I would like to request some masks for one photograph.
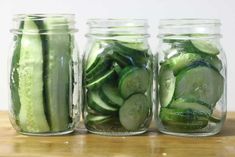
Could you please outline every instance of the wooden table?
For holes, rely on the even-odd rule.
[[[26,157],[40,157],[44,156],[49,157],[65,157],[69,156],[84,157],[147,157],[162,157],[160,156],[169,157],[211,157],[209,156],[218,157],[235,157],[235,113],[229,113],[226,123],[221,133],[215,136],[209,137],[194,138],[184,137],[178,137],[161,134],[154,129],[150,129],[148,133],[140,136],[122,137],[114,137],[100,136],[87,133],[84,129],[81,129],[77,132],[71,135],[66,136],[48,137],[42,137],[26,136],[17,134],[11,126],[6,112],[0,112],[0,156],[3,157],[13,156]]]

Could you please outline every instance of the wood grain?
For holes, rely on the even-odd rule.
[[[116,137],[100,136],[87,133],[85,129],[80,129],[74,134],[65,136],[47,137],[42,137],[26,136],[18,134],[15,131],[11,126],[8,117],[7,112],[0,112],[0,156],[3,157],[13,156],[22,157],[68,157],[68,156],[75,157],[141,157],[208,157],[212,156],[215,157],[235,157],[235,113],[229,113],[226,123],[221,133],[215,136],[198,138],[198,137],[191,138],[187,137],[180,137],[165,135],[157,132],[155,128],[151,128],[149,132],[141,136],[121,137]]]

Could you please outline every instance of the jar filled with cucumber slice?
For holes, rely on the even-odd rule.
[[[158,58],[159,67],[157,83],[158,83],[158,91],[159,103],[156,117],[158,128],[161,132],[172,135],[193,136],[207,136],[216,134],[221,130],[226,116],[226,58],[220,43],[220,21],[212,19],[185,19],[173,20],[161,20],[160,23],[158,36],[160,40]]]
[[[79,97],[78,88],[82,81],[78,82],[78,55],[74,35],[76,31],[74,24],[74,15],[66,14],[59,15],[55,14],[30,14],[28,15],[20,14],[13,17],[14,26],[11,31],[14,35],[10,66],[10,92],[10,119],[14,128],[21,133],[29,135],[60,135],[69,133],[74,131],[79,115],[78,101]]]
[[[104,135],[116,136],[141,134],[147,131],[152,117],[152,84],[153,80],[152,61],[152,54],[151,54],[147,39],[148,38],[147,29],[148,25],[146,20],[114,19],[93,19],[88,21],[89,31],[87,35],[88,40],[83,61],[83,77],[84,97],[83,114],[85,125],[89,132]]]

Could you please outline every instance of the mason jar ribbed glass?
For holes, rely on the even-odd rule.
[[[182,19],[176,20],[173,19],[169,20],[160,20],[159,35],[158,63],[159,69],[157,83],[158,81],[158,98],[159,102],[157,110],[157,124],[160,131],[167,134],[187,136],[203,136],[214,135],[220,131],[224,123],[226,115],[226,58],[220,42],[221,35],[220,32],[220,21],[212,19]]]
[[[21,14],[14,16],[13,21],[14,25],[11,31],[14,36],[11,52],[9,69],[10,73],[10,112],[9,114],[12,125],[18,132],[29,135],[60,135],[69,133],[74,131],[79,115],[78,101],[79,97],[78,88],[79,84],[78,79],[78,52],[76,47],[74,35],[76,31],[75,26],[74,15],[70,14]]]
[[[148,36],[147,29],[148,25],[146,20],[136,19],[92,19],[88,21],[89,29],[87,36],[88,40],[83,61],[83,77],[84,99],[83,114],[85,125],[89,132],[98,134],[114,136],[129,135],[134,135],[146,132],[151,121],[152,115],[152,80],[153,75],[152,66],[152,55],[147,40]]]

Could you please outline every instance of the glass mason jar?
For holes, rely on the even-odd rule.
[[[151,121],[152,115],[152,78],[153,74],[152,69],[152,54],[151,54],[147,39],[149,36],[147,33],[147,21],[138,19],[93,19],[88,21],[89,29],[87,46],[83,61],[83,73],[84,99],[83,114],[85,125],[89,132],[105,135],[115,136],[140,134],[146,132]]]
[[[30,135],[60,135],[69,133],[73,131],[78,120],[79,113],[78,102],[78,60],[78,52],[76,47],[74,34],[77,30],[75,28],[74,15],[70,14],[31,14],[27,15],[22,14],[14,16],[13,20],[14,26],[11,31],[14,35],[13,45],[10,60],[10,89],[11,93],[10,98],[10,119],[13,126],[19,133]]]
[[[158,80],[158,94],[159,102],[157,114],[157,123],[159,131],[167,134],[187,136],[207,136],[216,134],[220,131],[224,123],[226,115],[226,58],[220,43],[220,21],[212,19],[183,19],[173,20],[161,20],[160,23],[158,36],[160,40],[158,58],[159,67]]]

